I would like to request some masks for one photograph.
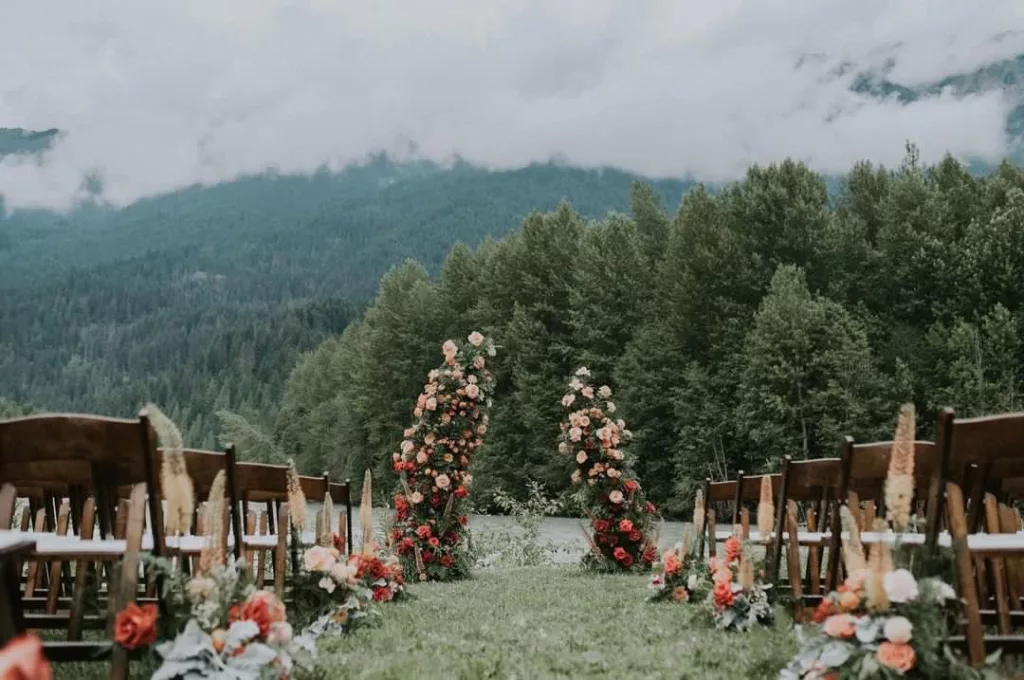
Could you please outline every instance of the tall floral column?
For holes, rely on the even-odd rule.
[[[607,385],[595,390],[589,383],[590,371],[582,366],[572,378],[562,403],[568,412],[567,422],[562,423],[558,452],[574,461],[575,469],[571,474],[572,483],[580,489],[579,497],[592,525],[591,552],[584,558],[586,566],[605,571],[647,569],[657,556],[657,538],[653,531],[653,518],[657,509],[646,498],[639,481],[623,448],[632,437],[623,420],[612,420],[617,408],[611,400],[612,392]]]
[[[486,367],[487,359],[495,354],[494,344],[478,332],[473,332],[461,347],[449,339],[442,347],[444,361],[440,368],[431,371],[414,410],[415,424],[405,431],[401,451],[393,454],[394,468],[400,477],[401,486],[395,498],[396,515],[393,535],[404,570],[409,578],[444,581],[467,577],[472,564],[466,533],[467,517],[462,511],[472,480],[468,469],[473,456],[483,444],[495,379]]]

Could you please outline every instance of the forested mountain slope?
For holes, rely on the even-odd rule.
[[[530,211],[554,209],[562,199],[571,200],[583,214],[596,217],[628,208],[632,175],[612,170],[586,171],[549,164],[505,172],[490,172],[463,164],[445,168],[430,164],[397,164],[380,157],[338,173],[323,171],[308,177],[263,175],[209,187],[196,187],[138,202],[119,211],[89,204],[65,216],[40,210],[12,212],[0,224],[0,395],[40,407],[126,415],[148,400],[157,400],[178,420],[192,445],[213,445],[219,425],[213,413],[221,408],[240,411],[259,421],[271,422],[287,375],[298,354],[341,330],[372,296],[387,266],[414,257],[435,273],[453,242],[476,244],[514,229]],[[669,180],[656,185],[669,204],[677,203],[686,185]]]

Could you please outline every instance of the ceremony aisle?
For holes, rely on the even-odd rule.
[[[781,615],[774,628],[753,630],[738,636],[690,622],[690,608],[650,605],[644,602],[649,577],[640,575],[593,575],[569,568],[538,568],[476,573],[471,581],[416,586],[414,601],[389,608],[381,627],[321,642],[321,668],[344,670],[346,678],[463,678],[538,678],[569,677],[774,679],[798,647],[787,617]]]

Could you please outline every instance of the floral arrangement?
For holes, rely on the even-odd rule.
[[[655,506],[647,500],[623,447],[632,437],[623,420],[612,420],[617,407],[610,399],[613,391],[606,385],[595,390],[587,381],[591,371],[582,366],[569,381],[569,390],[561,400],[568,413],[567,421],[562,423],[558,452],[576,462],[570,480],[581,489],[577,497],[591,522],[592,536],[585,530],[592,549],[584,558],[584,566],[605,571],[625,571],[650,568],[657,555],[657,537],[652,533],[653,518],[657,512]]]
[[[711,593],[712,575],[707,563],[699,560],[693,551],[688,537],[681,542],[676,544],[673,549],[664,552],[661,561],[654,563],[649,589],[648,600],[653,602],[670,601],[689,603],[704,602]]]
[[[441,367],[431,371],[414,410],[415,424],[405,431],[400,451],[393,454],[393,469],[399,474],[401,487],[395,498],[395,517],[392,535],[406,577],[443,581],[467,577],[473,561],[466,536],[468,517],[461,511],[473,479],[468,470],[471,459],[483,444],[494,385],[493,377],[486,367],[487,359],[496,353],[494,344],[478,332],[473,332],[461,347],[449,339],[442,346],[444,361]]]
[[[272,592],[255,589],[249,567],[241,560],[234,564],[214,566],[191,579],[173,569],[171,563],[155,558],[147,558],[148,566],[164,573],[164,589],[161,599],[164,604],[164,616],[159,618],[157,605],[129,605],[118,613],[115,623],[115,642],[129,651],[152,646],[159,637],[167,640],[152,647],[161,661],[152,677],[158,680],[172,680],[176,678],[215,678],[230,677],[242,680],[265,678],[287,678],[295,668],[311,666],[315,651],[312,640],[295,635],[287,620],[285,606]]]
[[[952,587],[937,577],[918,578],[907,568],[896,568],[889,542],[882,540],[873,547],[867,560],[857,524],[848,507],[842,506],[841,511],[844,536],[843,559],[847,577],[837,590],[824,598],[813,614],[813,624],[798,627],[800,650],[789,666],[780,673],[782,679],[813,678],[917,677],[922,678],[983,677],[986,671],[971,669],[945,647],[948,607],[957,600]],[[914,406],[908,405],[901,408],[885,489],[887,518],[876,520],[875,530],[882,532],[890,525],[895,530],[894,545],[900,546],[899,533],[912,524],[911,503],[914,491]]]
[[[38,635],[32,634],[23,634],[10,640],[0,651],[0,678],[14,680],[50,680],[52,676],[52,668],[43,651],[42,642]]]
[[[760,571],[746,543],[734,535],[725,541],[726,554],[723,558],[716,557],[708,558],[708,568],[713,584],[711,594],[707,601],[716,629],[744,631],[756,625],[770,625],[773,621],[773,610],[768,598],[766,589],[754,576]]]

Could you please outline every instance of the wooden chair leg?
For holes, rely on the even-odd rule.
[[[1003,558],[992,558],[990,561],[994,587],[995,606],[997,612],[999,633],[1005,636],[1011,633],[1005,564]],[[995,497],[991,494],[985,494],[985,514],[986,528],[989,533],[995,534],[999,533],[999,526],[998,507]]]
[[[116,610],[119,611],[135,600],[138,586],[139,556],[142,546],[147,497],[145,484],[139,484],[133,488],[128,505],[128,515],[126,519],[126,551],[121,563],[119,579],[112,583],[111,597],[117,601]],[[111,679],[122,680],[128,678],[129,660],[126,651],[118,645],[114,645],[111,660]]]
[[[60,559],[53,559],[50,564],[50,574],[45,612],[48,614],[56,614],[60,594],[61,574],[62,563]],[[64,500],[61,505],[57,522],[56,535],[61,536],[66,536],[68,532],[70,516],[70,501]]]
[[[985,659],[984,632],[982,626],[975,581],[971,572],[972,561],[967,542],[968,532],[963,497],[960,487],[953,482],[946,482],[946,500],[953,550],[960,582],[961,596],[964,601],[964,614],[966,621],[966,633],[970,663],[976,667],[984,667]]]
[[[809,586],[809,593],[816,595],[821,594],[820,581],[820,568],[819,555],[817,546],[811,546],[808,551],[807,570],[807,579]],[[807,515],[807,526],[810,533],[817,533],[817,514],[813,508],[808,510]]]
[[[787,558],[787,565],[793,602],[793,608],[794,620],[799,623],[803,621],[804,608],[802,580],[800,566],[798,526],[797,524],[798,508],[794,500],[789,500],[787,504],[787,513],[786,528],[789,538],[786,542]]]
[[[24,598],[30,598],[34,597],[40,568],[40,561],[36,559],[31,559],[28,565],[24,593]],[[41,533],[45,532],[46,520],[45,509],[41,508],[36,511],[34,528],[34,532]]]
[[[78,641],[82,639],[82,623],[84,618],[85,598],[85,592],[88,586],[88,576],[93,564],[86,560],[78,560],[76,564],[75,577],[70,614],[68,634],[68,641]],[[89,540],[93,537],[95,517],[95,500],[90,498],[85,501],[81,516],[79,536],[84,540]]]

